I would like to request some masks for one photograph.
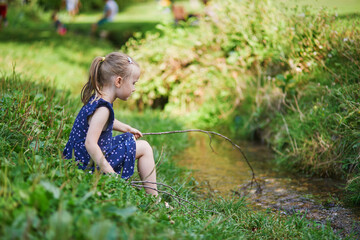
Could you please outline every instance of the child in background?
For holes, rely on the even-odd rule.
[[[79,12],[79,7],[81,6],[81,2],[78,0],[65,0],[66,8],[70,16],[73,17]]]
[[[165,13],[170,12],[171,2],[170,0],[159,0],[159,3],[161,7]]]
[[[8,23],[7,20],[7,9],[8,5],[7,4],[7,0],[0,0],[0,29],[1,29],[3,25],[4,26],[6,27]]]
[[[58,19],[57,13],[56,11],[54,12],[53,13],[51,17],[55,27],[58,34],[63,36],[64,35],[66,34],[67,30],[64,24]]]
[[[117,3],[113,0],[105,0],[105,3],[103,16],[98,22],[93,24],[91,30],[93,34],[95,33],[98,27],[108,22],[112,22],[118,12],[119,9]]]
[[[135,90],[135,85],[139,78],[140,74],[140,69],[138,64],[131,58],[125,54],[117,52],[113,52],[104,57],[96,57],[91,64],[88,81],[83,88],[81,94],[81,98],[84,105],[81,109],[75,121],[63,154],[66,159],[71,159],[74,150],[75,159],[80,169],[93,171],[95,168],[94,163],[104,173],[112,173],[121,174],[121,178],[128,179],[133,175],[134,169],[135,159],[138,159],[138,169],[140,177],[143,181],[156,182],[156,175],[154,158],[151,146],[145,140],[135,140],[143,135],[139,130],[119,121],[114,118],[113,103],[117,98],[126,101]],[[158,194],[156,184],[144,183],[145,191],[150,194],[157,196]],[[112,137],[112,130],[120,131],[125,133]]]

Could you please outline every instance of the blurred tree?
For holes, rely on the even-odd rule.
[[[57,10],[61,8],[62,4],[62,0],[54,0],[50,1],[44,0],[38,0],[37,2],[39,6],[43,7],[46,10]]]

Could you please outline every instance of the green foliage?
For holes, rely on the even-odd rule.
[[[283,7],[266,0],[248,1],[212,1],[215,6],[210,15],[200,20],[197,27],[188,22],[176,27],[168,25],[158,26],[164,34],[147,34],[142,38],[129,41],[125,49],[139,61],[144,70],[143,82],[134,98],[139,107],[146,106],[158,107],[159,99],[165,112],[187,117],[191,124],[205,128],[215,128],[225,123],[234,134],[267,142],[278,154],[280,164],[310,173],[325,176],[339,176],[359,173],[358,140],[359,123],[358,118],[359,106],[358,102],[359,50],[359,24],[352,24],[347,20],[324,10],[313,10],[307,6],[291,8]]]
[[[54,0],[50,1],[42,0],[38,0],[36,1],[31,1],[33,2],[37,2],[37,5],[45,10],[59,10],[60,8],[65,6],[65,0]]]
[[[12,20],[15,14],[16,24],[18,24],[21,22],[27,22],[25,21],[21,21],[25,19],[30,19],[33,21],[39,22],[40,20],[44,20],[43,17],[43,10],[38,4],[36,0],[31,2],[27,4],[24,4],[22,0],[17,0],[12,2],[8,8],[9,13],[8,11],[7,18],[11,20]],[[13,14],[13,10],[15,10],[14,12]]]
[[[171,25],[158,26],[164,34],[147,34],[145,38],[135,39],[127,43],[126,50],[136,57],[145,69],[144,82],[135,97],[140,107],[144,105],[156,107],[160,99],[165,99],[161,105],[166,111],[179,114],[194,113],[193,122],[208,123],[208,119],[213,119],[208,127],[213,127],[223,121],[216,121],[214,116],[221,116],[220,119],[226,119],[241,102],[244,98],[244,90],[248,90],[247,83],[248,75],[259,77],[265,75],[271,78],[277,76],[278,85],[285,91],[296,89],[295,78],[296,70],[308,69],[311,64],[302,60],[294,63],[294,58],[298,61],[301,54],[309,54],[317,43],[321,49],[325,48],[328,36],[323,34],[308,37],[312,42],[305,41],[299,48],[293,47],[309,33],[302,31],[310,25],[314,26],[314,33],[323,27],[316,23],[323,15],[314,16],[310,15],[304,18],[288,16],[278,10],[268,1],[244,1],[240,4],[234,1],[222,1],[217,3],[212,17],[202,19],[197,27],[193,27],[191,22],[175,28]],[[329,24],[329,21],[323,21],[323,25]],[[209,113],[210,117],[202,118]],[[324,54],[317,53],[321,58]],[[285,34],[290,38],[283,38]],[[324,43],[319,41],[324,39]],[[200,112],[204,114],[196,114]]]
[[[360,203],[360,176],[358,173],[358,175],[349,180],[346,187],[346,191],[348,192],[348,199],[349,203],[355,205],[359,205]]]

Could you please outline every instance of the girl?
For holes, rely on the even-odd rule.
[[[112,52],[105,57],[96,57],[91,64],[88,81],[83,88],[81,94],[81,98],[84,105],[81,109],[75,121],[63,154],[66,159],[71,159],[73,152],[80,169],[94,169],[94,161],[103,173],[114,173],[121,174],[122,178],[127,179],[133,175],[135,159],[138,159],[138,169],[140,177],[143,181],[156,182],[156,176],[155,165],[151,146],[144,140],[135,140],[142,136],[142,132],[130,126],[119,121],[114,118],[113,103],[117,98],[126,101],[135,90],[135,85],[139,78],[140,74],[140,69],[138,64],[125,54],[116,52]],[[158,195],[156,184],[144,183],[146,192],[156,196]],[[112,130],[123,132],[125,133],[112,138]]]

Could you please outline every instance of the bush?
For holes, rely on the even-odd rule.
[[[213,5],[212,14],[201,19],[196,27],[191,21],[178,26],[166,25],[158,26],[164,34],[152,33],[128,42],[126,46],[127,51],[139,61],[144,71],[142,83],[134,97],[139,107],[159,107],[175,115],[186,115],[193,125],[212,128],[226,123],[234,134],[259,139],[269,144],[279,155],[279,163],[309,173],[325,176],[339,176],[359,173],[358,119],[359,109],[358,99],[359,95],[358,78],[360,71],[358,58],[359,54],[359,24],[351,24],[326,11],[311,11],[308,7],[291,9],[280,8],[268,0],[242,1],[212,1]]]

